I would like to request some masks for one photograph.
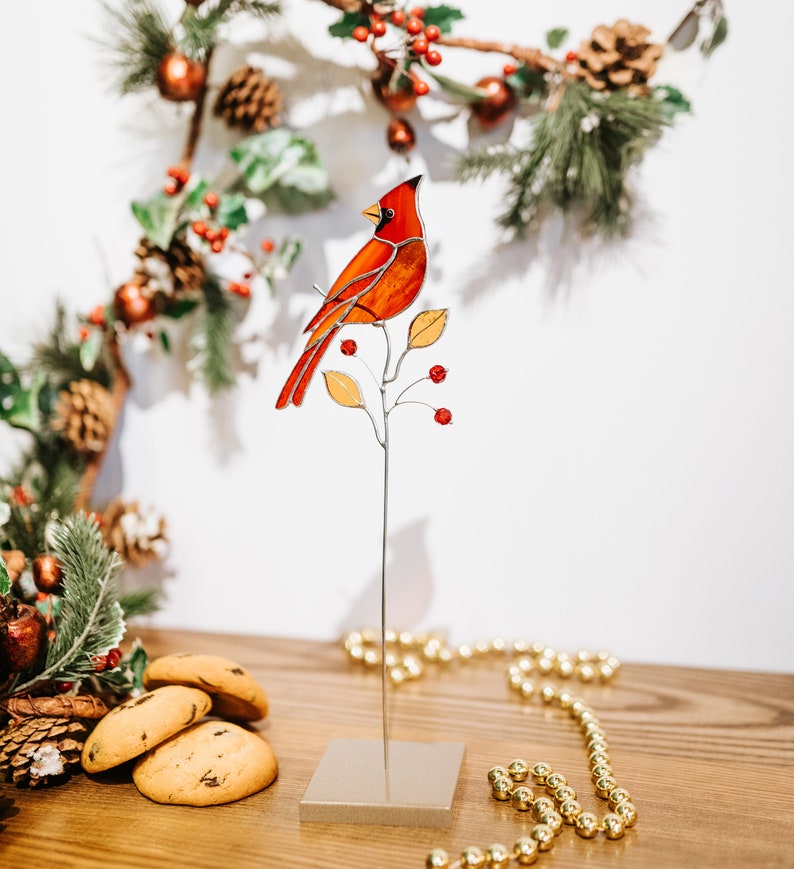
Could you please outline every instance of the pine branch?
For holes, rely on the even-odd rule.
[[[237,14],[248,14],[264,20],[272,19],[281,13],[281,4],[277,2],[261,2],[261,0],[221,0],[212,8],[207,11],[203,5],[200,13],[191,14],[188,9],[182,19],[184,34],[181,45],[190,56],[203,58],[212,50],[217,41],[217,31],[221,25]]]
[[[155,588],[150,587],[124,593],[118,599],[126,620],[138,616],[149,615],[157,611],[160,605],[160,599],[159,591]]]
[[[120,93],[124,95],[146,89],[156,84],[156,73],[159,62],[173,47],[173,40],[170,28],[158,7],[147,0],[124,0],[118,10],[108,2],[102,3],[105,18],[104,27],[107,35],[100,43],[107,53],[111,71],[115,78],[115,84]]]
[[[196,321],[196,331],[193,337],[193,345],[195,352],[193,363],[200,373],[210,393],[214,395],[235,384],[232,357],[234,325],[232,307],[228,297],[224,292],[217,277],[213,275],[208,275],[202,288],[204,303]]]
[[[534,123],[531,144],[523,149],[508,144],[465,156],[458,165],[458,179],[464,182],[499,172],[508,175],[507,206],[498,220],[499,225],[516,237],[522,237],[540,207],[549,203],[565,212],[581,208],[594,226],[607,233],[624,231],[629,221],[630,192],[627,183],[627,171],[641,160],[647,148],[657,141],[669,119],[663,103],[652,96],[634,96],[622,89],[603,96],[581,83],[570,82],[565,85],[555,111],[545,111]]]
[[[63,575],[62,607],[56,626],[56,636],[49,646],[45,668],[28,682],[15,688],[18,692],[37,682],[48,679],[77,680],[90,676],[94,671],[93,657],[100,655],[119,645],[124,635],[125,624],[118,598],[118,577],[122,564],[118,554],[109,550],[104,543],[99,529],[94,520],[81,512],[58,524],[53,534],[53,553],[61,563]]]

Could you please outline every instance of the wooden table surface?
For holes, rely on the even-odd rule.
[[[604,813],[604,805],[590,790],[588,765],[581,736],[573,720],[556,707],[523,701],[504,683],[505,661],[491,659],[450,666],[391,691],[393,739],[465,742],[466,752],[450,830],[298,822],[299,801],[327,745],[332,737],[380,738],[380,674],[350,665],[340,645],[306,641],[147,630],[137,632],[152,657],[178,650],[227,656],[249,668],[265,687],[272,703],[269,718],[257,725],[280,759],[279,777],[269,789],[242,801],[208,809],[153,804],[137,792],[126,769],[113,776],[90,778],[81,774],[56,789],[30,790],[3,784],[0,793],[0,864],[4,867],[208,867],[321,867],[333,869],[423,869],[428,851],[438,846],[457,856],[465,845],[511,844],[534,825],[530,818],[491,797],[486,775],[489,767],[520,757],[531,763],[544,759],[568,775],[586,809]],[[619,867],[623,869],[794,867],[794,676],[626,664],[612,684],[566,685],[595,709],[609,739],[612,761],[619,783],[630,790],[640,818],[621,840],[582,840],[566,826],[550,852],[541,854],[536,867]]]

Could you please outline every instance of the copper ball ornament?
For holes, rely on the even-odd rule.
[[[416,138],[414,130],[411,124],[405,119],[401,117],[395,117],[390,120],[387,129],[387,140],[389,148],[397,154],[404,155],[410,152],[415,146],[416,142]]]
[[[206,66],[203,62],[191,59],[180,52],[174,51],[165,55],[157,66],[157,80],[158,88],[162,97],[171,101],[178,102],[195,101],[200,95],[205,86],[207,71]]]
[[[113,311],[115,318],[129,328],[130,327],[154,318],[156,312],[154,302],[151,296],[147,294],[139,284],[134,282],[130,282],[123,285],[116,290],[113,301]]]
[[[46,653],[48,641],[48,627],[44,616],[32,605],[12,601],[4,603],[0,609],[0,682],[9,675],[31,669],[41,662]]]
[[[32,563],[32,572],[34,583],[39,591],[48,594],[60,594],[63,590],[61,565],[57,558],[49,553],[35,557]]]
[[[417,98],[412,81],[407,76],[399,74],[395,75],[395,69],[392,64],[381,63],[371,78],[373,92],[376,99],[394,114],[400,114],[408,112],[415,107]]]
[[[471,108],[472,113],[482,128],[488,130],[494,128],[507,119],[517,106],[518,99],[514,90],[502,77],[494,76],[486,76],[476,83],[477,88],[486,91],[487,96],[472,103]]]

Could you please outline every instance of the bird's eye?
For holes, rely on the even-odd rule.
[[[386,209],[383,215],[387,220],[391,220],[394,217],[395,213],[393,209],[389,208],[387,209]]]

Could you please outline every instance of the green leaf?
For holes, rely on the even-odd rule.
[[[691,103],[683,94],[680,90],[672,86],[667,85],[652,87],[653,95],[660,103],[665,113],[669,118],[673,118],[678,114],[691,112],[692,108]]]
[[[170,339],[167,332],[163,330],[159,330],[158,336],[161,345],[165,352],[170,352]]]
[[[476,102],[488,97],[488,92],[484,89],[464,84],[440,75],[427,65],[423,64],[423,67],[433,78],[449,96],[467,103]]]
[[[353,29],[358,26],[369,26],[369,18],[365,15],[358,11],[353,12],[345,12],[341,20],[329,26],[329,35],[341,38],[352,38]]]
[[[171,303],[161,312],[163,316],[176,320],[180,319],[194,310],[199,303],[194,299],[181,298]]]
[[[523,63],[515,72],[505,78],[506,83],[512,88],[521,99],[531,99],[538,98],[545,95],[548,90],[548,85],[545,77],[543,73],[532,69]]]
[[[91,329],[90,333],[86,340],[81,343],[79,349],[79,355],[81,363],[86,372],[92,371],[94,367],[102,346],[103,335],[100,329]]]
[[[39,430],[41,423],[41,417],[39,407],[39,394],[46,382],[46,374],[40,370],[35,377],[29,389],[22,388],[16,370],[11,366],[13,373],[4,367],[2,363],[9,361],[0,353],[0,418],[12,426],[34,432]],[[5,381],[7,376],[11,382]]]
[[[237,164],[249,190],[262,198],[268,206],[292,213],[296,213],[321,207],[328,203],[333,197],[328,176],[313,142],[287,130],[277,128],[259,135],[245,139],[232,149],[231,157]]]
[[[569,35],[569,31],[567,28],[560,27],[549,30],[546,34],[546,40],[547,46],[551,49],[557,49],[562,45]]]
[[[726,16],[721,16],[715,26],[711,38],[707,44],[703,46],[703,55],[708,58],[726,39],[728,34],[728,25]]]
[[[139,222],[147,238],[155,245],[163,250],[168,250],[176,227],[181,203],[179,198],[168,196],[161,191],[157,193],[148,200],[143,202],[133,202],[131,206],[133,213]]]
[[[209,189],[209,185],[204,179],[197,179],[196,183],[189,190],[182,207],[182,211],[191,211],[198,208],[202,203],[205,195]]]
[[[4,596],[9,594],[12,583],[4,559],[0,556],[0,595]]]
[[[222,225],[233,231],[249,221],[245,206],[245,198],[243,194],[237,193],[225,194],[221,196],[216,211],[216,220]]]
[[[432,24],[438,26],[442,33],[447,33],[451,32],[454,22],[461,20],[465,17],[459,9],[446,5],[440,5],[435,7],[425,7],[424,22],[425,26]]]

